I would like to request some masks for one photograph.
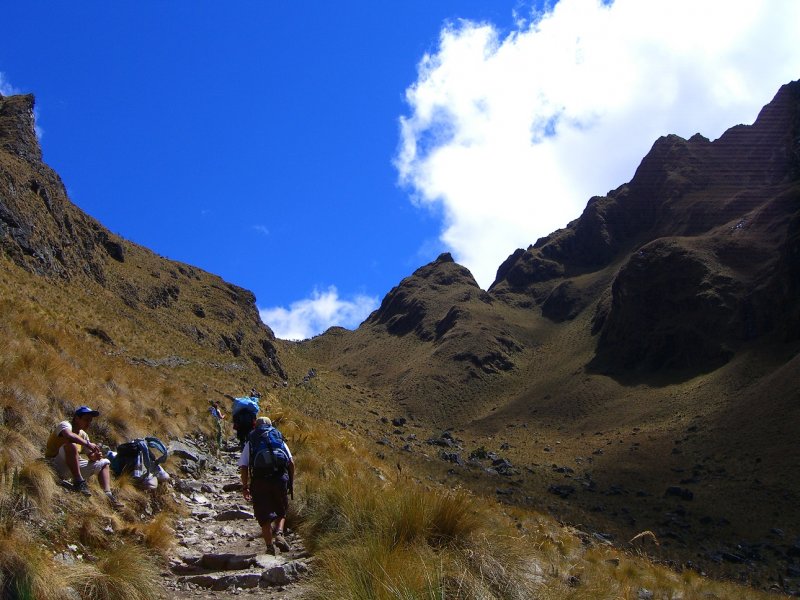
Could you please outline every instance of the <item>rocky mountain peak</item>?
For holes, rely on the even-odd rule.
[[[42,157],[41,150],[35,131],[34,112],[33,112],[35,100],[32,94],[27,95],[5,96],[0,95],[0,148],[29,162],[40,161]]]
[[[453,304],[484,296],[485,295],[468,269],[455,262],[449,253],[443,253],[434,261],[418,269],[410,276],[404,279],[384,297],[380,307],[370,315],[366,323],[376,325],[385,325],[389,332],[398,335],[403,335],[415,330],[422,339],[433,339],[435,335],[435,325]]]
[[[443,263],[450,262],[450,263],[455,262],[453,258],[452,257],[451,253],[447,252],[444,252],[438,256],[435,262],[439,263]]]
[[[50,279],[60,286],[76,285],[82,289],[100,291],[119,302],[119,310],[127,313],[132,322],[148,321],[154,334],[209,348],[220,354],[250,359],[263,375],[285,376],[273,344],[274,334],[260,320],[252,293],[195,268],[164,259],[144,248],[116,236],[72,203],[59,176],[42,161],[42,153],[35,133],[32,95],[0,97],[0,253],[27,272]]]
[[[687,140],[674,134],[658,138],[641,162],[632,180],[605,195],[591,198],[579,218],[525,250],[517,249],[500,267],[489,293],[514,307],[539,308],[543,316],[554,322],[570,321],[595,302],[594,333],[599,333],[596,365],[619,370],[712,369],[730,359],[744,342],[770,334],[778,329],[797,330],[797,317],[787,313],[792,282],[791,239],[797,212],[797,187],[800,175],[800,80],[784,85],[751,125],[735,125],[713,142],[698,134]]]

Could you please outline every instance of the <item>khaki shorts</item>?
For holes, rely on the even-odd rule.
[[[88,479],[92,476],[100,472],[105,466],[110,464],[109,459],[102,459],[90,462],[86,459],[79,458],[79,464],[81,475],[83,479]],[[61,478],[67,480],[72,479],[72,474],[66,463],[65,450],[65,444],[60,447],[57,456],[53,459],[53,464]]]

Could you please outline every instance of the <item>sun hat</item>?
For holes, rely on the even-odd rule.
[[[94,410],[87,406],[84,405],[79,407],[75,410],[74,416],[80,416],[89,415],[95,417],[99,416],[101,412]]]

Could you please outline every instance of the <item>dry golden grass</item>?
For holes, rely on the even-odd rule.
[[[138,490],[124,477],[113,482],[127,508],[115,513],[92,481],[93,497],[88,499],[53,488],[53,477],[38,463],[49,428],[80,404],[98,407],[103,414],[90,431],[93,440],[113,444],[129,437],[153,434],[166,439],[199,430],[211,434],[211,422],[206,413],[207,401],[218,388],[238,396],[253,385],[252,373],[209,369],[200,363],[168,368],[155,367],[129,360],[130,356],[168,356],[176,353],[173,339],[151,344],[152,336],[101,313],[95,322],[106,323],[117,345],[111,350],[83,332],[88,311],[106,308],[82,303],[77,295],[58,297],[44,285],[35,285],[36,302],[23,294],[0,300],[3,320],[0,324],[0,407],[0,543],[0,574],[19,590],[19,597],[55,599],[64,591],[54,585],[54,571],[85,599],[152,598],[158,596],[155,555],[164,555],[172,544],[171,522],[178,509],[165,486],[150,494]],[[636,598],[640,589],[650,589],[657,598],[700,598],[709,593],[721,598],[762,598],[766,595],[733,585],[711,581],[689,573],[679,574],[611,548],[585,546],[577,535],[547,517],[504,507],[463,490],[455,490],[386,472],[385,462],[375,459],[356,434],[329,424],[338,411],[319,411],[324,420],[315,420],[303,411],[330,404],[332,391],[324,381],[313,381],[311,386],[279,390],[261,403],[286,436],[297,462],[297,499],[290,506],[289,527],[299,526],[318,557],[313,597],[362,599]],[[54,564],[47,552],[62,550],[65,543],[78,543],[101,560],[69,569]],[[138,517],[147,507],[160,513],[144,523]],[[57,506],[62,518],[48,513],[47,506]],[[300,376],[310,366],[297,359]]]
[[[142,532],[144,537],[144,541],[147,547],[157,551],[165,556],[175,545],[174,529],[172,528],[173,520],[173,515],[166,513],[161,513],[148,523],[142,527]]]
[[[124,545],[104,554],[96,564],[81,564],[72,568],[68,578],[69,585],[83,598],[94,600],[151,600],[159,596],[160,588],[158,581],[153,575],[156,566],[152,558],[136,545]]]
[[[18,600],[59,600],[64,598],[64,582],[54,571],[62,570],[54,566],[53,562],[40,545],[18,531],[13,534],[0,537],[0,588],[2,588],[3,598],[12,598]]]
[[[723,598],[764,599],[774,597],[764,592],[701,577],[693,572],[680,573],[613,547],[592,543],[584,533],[561,525],[551,518],[524,509],[503,506],[463,490],[454,490],[385,471],[386,461],[377,460],[353,433],[300,416],[287,406],[274,408],[279,413],[296,461],[298,496],[289,519],[298,523],[308,545],[319,559],[311,598],[358,599],[431,599],[435,598],[494,599],[638,599],[642,590],[652,591],[655,598]]]
[[[462,490],[448,490],[438,487],[429,488],[407,477],[398,476],[391,480],[365,458],[365,452],[358,442],[324,427],[306,428],[303,447],[294,450],[303,493],[298,502],[300,525],[308,546],[319,555],[322,572],[316,579],[315,598],[530,598],[533,583],[527,574],[525,540],[514,532],[509,520],[498,515],[496,507]]]
[[[2,271],[3,297],[0,301],[0,372],[4,373],[0,384],[0,536],[0,572],[4,573],[3,585],[21,598],[59,598],[60,590],[47,588],[41,574],[55,569],[85,598],[154,598],[157,594],[156,562],[148,557],[148,551],[163,557],[174,543],[171,521],[181,510],[166,485],[149,494],[137,489],[124,477],[111,482],[127,507],[114,512],[94,479],[90,481],[91,499],[58,488],[52,469],[41,459],[47,437],[57,422],[68,418],[77,405],[86,404],[102,411],[88,432],[93,441],[112,447],[129,438],[154,435],[166,440],[199,430],[208,433],[211,423],[205,412],[210,389],[237,390],[244,387],[241,374],[219,376],[197,365],[184,368],[160,368],[129,360],[123,352],[103,345],[86,333],[81,318],[102,319],[92,313],[106,308],[79,301],[80,292],[63,293],[21,272]],[[50,558],[72,542],[88,553],[102,558],[94,565],[80,564],[68,574]],[[127,330],[127,341],[165,355],[176,352],[167,340],[161,348],[148,344],[148,331]],[[157,515],[151,519],[140,519],[145,512]],[[115,550],[124,541],[125,551]],[[29,565],[27,571],[17,564]]]
[[[40,512],[45,515],[49,514],[53,507],[53,499],[59,489],[57,484],[55,475],[50,465],[43,461],[35,461],[24,464],[18,474],[19,491],[32,501]]]

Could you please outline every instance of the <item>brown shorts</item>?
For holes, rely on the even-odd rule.
[[[275,520],[285,517],[288,509],[288,487],[287,482],[282,479],[253,479],[250,483],[250,489],[252,497],[254,513],[256,518],[260,525],[265,525]]]

